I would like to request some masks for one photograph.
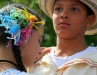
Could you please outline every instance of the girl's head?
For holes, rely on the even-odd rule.
[[[91,14],[95,14],[95,20],[92,25],[88,28],[87,29],[85,33],[87,35],[92,35],[97,33],[97,9],[96,11],[97,7],[97,0],[72,0],[74,1],[78,1],[83,4],[86,9],[87,13],[87,16],[90,16]],[[39,0],[39,3],[40,7],[44,12],[45,13],[51,18],[52,18],[53,13],[55,4],[57,3],[55,2],[62,1],[73,1],[71,0]]]
[[[25,66],[23,65],[27,66],[31,65],[31,62],[33,65],[34,60],[41,51],[40,48],[40,43],[42,42],[42,38],[44,31],[43,24],[44,26],[44,21],[42,21],[42,19],[32,10],[22,5],[16,4],[10,4],[6,6],[1,9],[0,10],[0,45],[4,45],[8,47],[10,47],[11,45],[13,53],[16,60],[18,69],[22,71],[25,71],[25,67],[23,67]],[[22,59],[21,57],[22,54]],[[21,62],[23,61],[23,63]],[[23,64],[25,65],[22,64],[25,63]]]

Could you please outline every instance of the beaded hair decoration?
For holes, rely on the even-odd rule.
[[[0,26],[4,26],[6,29],[5,33],[11,34],[11,37],[5,37],[8,39],[14,39],[14,45],[21,45],[23,41],[27,42],[31,36],[33,30],[32,29],[33,25],[37,30],[38,28],[38,30],[41,34],[41,30],[40,27],[39,29],[37,25],[39,24],[44,25],[44,21],[40,21],[40,23],[38,20],[35,15],[33,15],[29,13],[28,12],[25,7],[24,9],[23,7],[23,10],[15,7],[14,7],[8,11],[6,11],[0,12]],[[38,22],[36,22],[37,20]]]

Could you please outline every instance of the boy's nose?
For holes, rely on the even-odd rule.
[[[68,16],[62,16],[61,14],[61,18],[68,18]]]
[[[69,18],[68,13],[67,11],[63,11],[61,14],[61,18]]]

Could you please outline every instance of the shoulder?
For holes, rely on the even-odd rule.
[[[1,75],[9,75],[10,74],[11,75],[16,74],[17,75],[21,72],[13,68],[12,68],[10,69],[9,69],[1,73],[0,74]]]
[[[47,60],[48,62],[52,60],[51,59],[50,53],[48,53],[44,55],[40,60],[35,63],[35,65],[38,64],[42,64],[44,61],[46,64]]]
[[[88,48],[89,50],[90,51],[80,56],[79,58],[88,58],[92,60],[92,61],[96,61],[97,63],[97,47],[92,47]]]
[[[53,61],[52,57],[51,57],[54,53],[54,51],[56,47],[52,47],[50,52],[44,55],[39,61],[34,64],[36,65],[37,64],[48,63],[52,63]]]
[[[38,75],[36,74],[29,74],[25,72],[22,72],[13,68],[12,68],[10,69],[9,69],[1,73],[0,74],[1,75]]]
[[[93,48],[97,50],[97,47],[93,47]]]

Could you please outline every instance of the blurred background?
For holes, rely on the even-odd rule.
[[[35,10],[37,13],[38,15],[39,13],[40,17],[44,18],[42,19],[46,21],[44,28],[45,33],[44,34],[44,38],[42,43],[41,46],[47,46],[45,47],[54,46],[56,45],[56,35],[53,28],[52,20],[42,12],[39,8],[38,4],[38,0],[0,0],[0,8],[5,5],[13,3],[16,3],[25,5],[30,8]],[[86,35],[84,41],[89,45],[93,46],[97,46],[97,35]]]

